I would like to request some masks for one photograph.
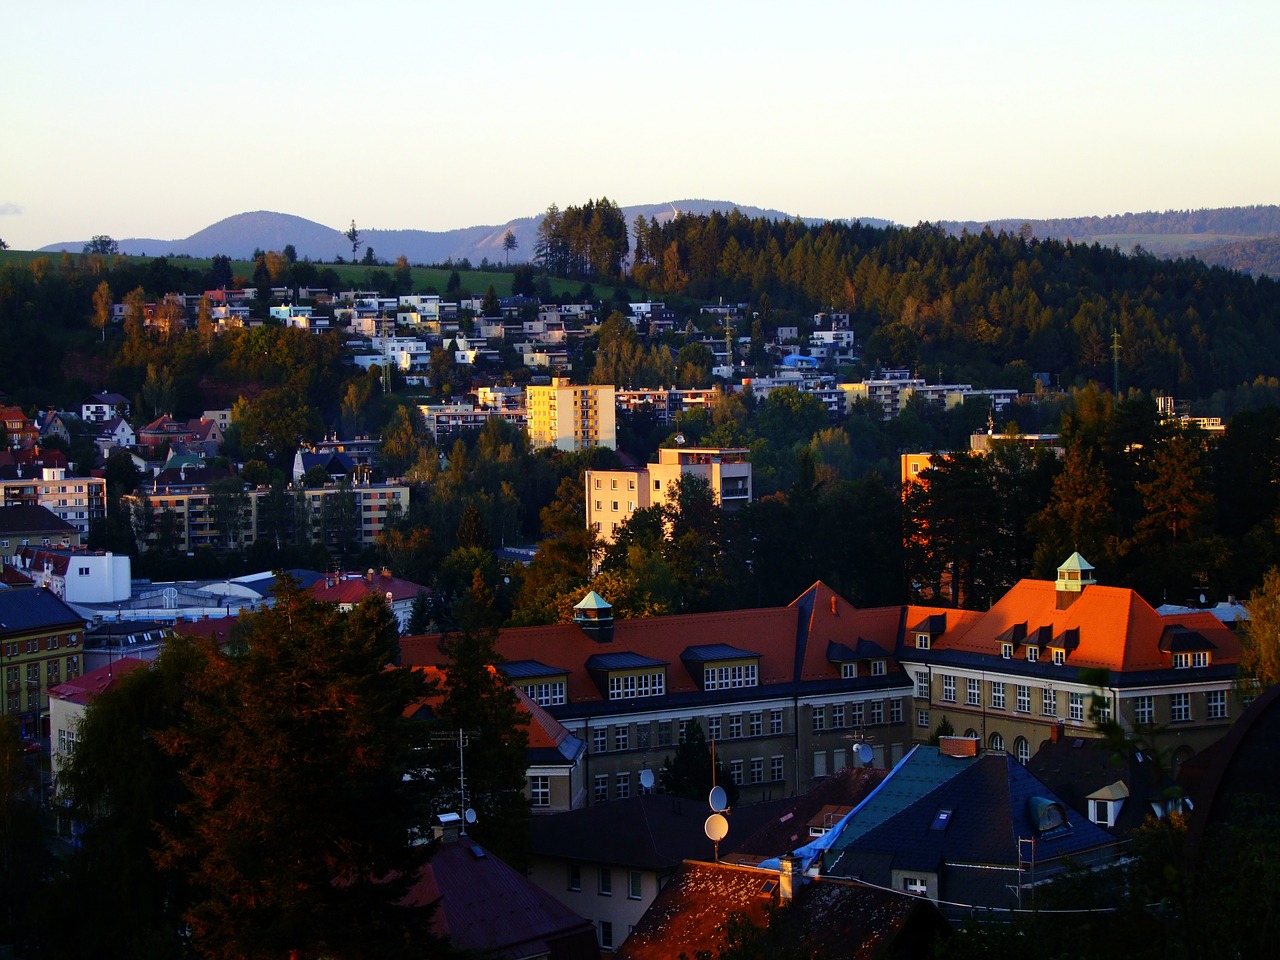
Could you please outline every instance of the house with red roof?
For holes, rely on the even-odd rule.
[[[904,609],[904,628],[894,655],[914,679],[913,720],[921,740],[945,716],[957,732],[980,738],[988,749],[1009,751],[1024,764],[1040,746],[1054,737],[1096,737],[1095,716],[1115,718],[1127,732],[1158,731],[1158,746],[1171,752],[1175,765],[1224,735],[1232,720],[1232,687],[1241,648],[1233,632],[1210,611],[1182,611],[1161,615],[1132,589],[1101,585],[1091,576],[1094,568],[1077,553],[1059,567],[1056,582],[1023,579],[985,613],[911,606]]]
[[[31,419],[27,417],[19,407],[13,406],[0,407],[0,425],[8,436],[8,446],[15,449],[25,449],[34,445],[39,440],[39,431]]]
[[[125,676],[137,669],[147,666],[147,661],[131,657],[121,657],[113,662],[79,676],[71,676],[48,690],[51,739],[51,757],[55,794],[59,774],[76,748],[78,729],[87,709],[94,699],[114,687]]]
[[[398,622],[401,633],[407,630],[413,602],[420,592],[430,594],[428,587],[395,577],[385,568],[378,572],[371,568],[365,574],[353,573],[335,574],[316,581],[310,589],[314,597],[322,601],[337,604],[343,612],[348,612],[368,596],[376,594],[384,598]]]

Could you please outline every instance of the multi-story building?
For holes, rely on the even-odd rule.
[[[854,750],[865,745],[875,767],[889,766],[903,756],[912,734],[906,711],[912,683],[889,656],[900,622],[900,607],[858,612],[819,582],[789,606],[614,622],[610,605],[593,592],[578,605],[576,623],[501,630],[496,647],[506,661],[499,667],[516,686],[588,746],[583,762],[588,805],[636,796],[646,789],[642,770],[654,773],[675,750],[693,720],[698,722],[746,802],[807,790],[813,781],[855,764]],[[402,638],[402,661],[408,665],[439,666],[446,663],[439,636]],[[530,790],[536,813],[542,798],[550,805],[550,795]]]
[[[32,580],[36,587],[48,589],[68,604],[95,603],[110,603],[125,600],[131,596],[131,558],[124,554],[68,548],[62,549],[28,546],[20,549],[12,559],[13,564]]]
[[[659,388],[645,388],[630,390],[618,390],[615,395],[618,409],[632,413],[651,412],[660,424],[676,423],[680,415],[693,410],[706,410],[722,392],[719,388],[691,389]]]
[[[7,562],[21,551],[35,547],[66,546],[80,546],[81,534],[75,527],[58,517],[45,507],[26,503],[0,510],[0,562]]]
[[[1024,579],[985,613],[907,606],[895,658],[915,681],[911,720],[921,741],[946,717],[956,732],[979,738],[989,749],[1009,751],[1024,764],[1043,743],[1063,733],[1071,737],[1098,736],[1095,718],[1115,718],[1124,730],[1156,738],[1155,748],[1168,751],[1175,764],[1222,737],[1232,720],[1232,685],[1239,657],[1239,644],[1233,632],[1208,610],[1161,615],[1131,589],[1103,586],[1092,578],[1093,567],[1076,553],[1059,568],[1056,582]]]
[[[147,661],[126,655],[77,677],[69,677],[49,691],[50,752],[54,791],[56,796],[59,785],[59,777],[75,752],[80,735],[80,726],[91,703],[99,696],[113,688],[124,677],[135,670],[147,667]]]
[[[23,412],[18,406],[0,407],[0,424],[8,438],[8,445],[16,449],[29,447],[35,444],[39,438],[39,430],[31,420]]]
[[[1018,390],[1010,388],[978,389],[969,384],[927,384],[923,378],[910,378],[905,371],[889,371],[897,375],[841,385],[851,403],[854,399],[868,399],[880,405],[884,418],[895,417],[904,409],[912,396],[920,396],[926,401],[950,408],[961,405],[970,397],[987,398],[998,413],[1018,398]]]
[[[70,524],[83,536],[87,536],[92,521],[103,518],[106,512],[106,479],[101,477],[67,477],[64,468],[44,468],[38,477],[0,480],[0,508],[20,503],[45,507]]]
[[[528,387],[526,394],[529,436],[533,447],[554,447],[567,451],[586,449],[598,446],[616,447],[616,422],[615,389],[612,385],[574,385],[566,378],[553,378],[549,385]]]
[[[752,496],[752,471],[747,448],[663,448],[658,451],[659,460],[638,470],[590,470],[585,474],[587,526],[594,526],[602,540],[611,543],[618,528],[638,510],[663,503],[682,475],[699,475],[707,480],[716,502],[724,509],[731,510],[750,503]]]
[[[71,608],[47,589],[0,590],[0,655],[3,659],[4,682],[2,708],[4,713],[15,720],[24,739],[38,739],[49,735],[48,690],[65,680],[77,677],[82,673],[82,645],[85,621]]]

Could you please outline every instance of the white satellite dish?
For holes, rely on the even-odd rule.
[[[686,441],[684,436],[682,432],[678,432],[675,436],[674,439],[677,445],[683,446]]]
[[[715,786],[710,792],[708,799],[709,804],[712,810],[718,814],[728,808],[727,795],[723,787]]]
[[[652,789],[654,782],[654,775],[652,770],[646,768],[641,771],[639,775],[639,781],[643,789]]]
[[[478,818],[473,808],[467,808],[464,814],[465,823],[474,824]]]
[[[704,830],[706,837],[716,843],[723,839],[728,834],[728,821],[721,813],[713,813],[705,820]]]
[[[874,755],[873,749],[869,744],[863,743],[855,747],[860,761],[864,764],[872,762]]]

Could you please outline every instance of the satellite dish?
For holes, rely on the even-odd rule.
[[[1205,594],[1201,593],[1199,596],[1199,601],[1202,605],[1206,602],[1206,598]]]
[[[710,806],[713,811],[718,814],[724,811],[728,806],[726,792],[723,787],[715,786],[710,792],[708,800]]]
[[[654,775],[652,770],[644,769],[639,773],[639,781],[643,789],[652,789],[654,782]]]
[[[675,436],[674,439],[677,445],[683,446],[685,442],[685,438],[682,432],[678,432]]]
[[[858,744],[856,748],[860,761],[865,764],[872,762],[874,755],[873,749],[868,743]]]
[[[728,831],[728,821],[721,813],[713,813],[705,820],[704,831],[709,840],[717,843],[727,835]]]
[[[474,809],[469,808],[465,810],[464,816],[465,822],[469,824],[474,824],[477,818]]]

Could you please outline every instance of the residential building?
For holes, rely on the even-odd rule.
[[[679,745],[690,721],[697,720],[739,786],[743,802],[788,795],[861,760],[855,760],[851,749],[865,743],[871,766],[884,767],[901,758],[913,734],[906,711],[911,692],[911,679],[897,668],[890,655],[902,616],[900,607],[858,612],[819,582],[788,606],[613,622],[611,605],[592,592],[578,605],[575,623],[501,630],[496,644],[507,677],[587,745],[586,767],[590,806],[638,794],[642,769],[655,770]],[[403,637],[402,660],[409,665],[437,666],[447,662],[439,636]]]
[[[25,415],[19,407],[13,406],[0,407],[0,426],[7,435],[9,447],[16,449],[25,449],[37,444],[39,437],[39,431],[32,420]]]
[[[131,426],[125,419],[117,417],[100,423],[100,429],[94,441],[99,453],[104,459],[109,457],[114,452],[121,449],[127,449],[135,446],[137,441],[136,434]]]
[[[659,388],[617,390],[615,396],[618,410],[635,414],[651,413],[659,423],[668,424],[676,423],[681,415],[693,410],[706,410],[722,393],[721,388],[691,389]]]
[[[0,479],[0,507],[22,504],[43,506],[74,527],[82,537],[87,537],[91,522],[106,516],[106,480],[102,477],[68,477],[65,468],[43,468],[34,476]]]
[[[677,956],[715,956],[725,947],[726,924],[732,916],[741,916],[757,927],[777,925],[787,931],[778,938],[796,945],[798,955],[838,960],[881,960],[889,957],[922,960],[934,956],[934,941],[950,932],[946,921],[930,901],[854,882],[825,877],[807,878],[798,874],[795,862],[786,860],[775,870],[690,861],[683,865],[615,955],[621,960],[664,960]]]
[[[70,547],[63,549],[29,546],[21,549],[12,559],[13,564],[34,581],[35,586],[48,589],[68,604],[115,603],[131,596],[131,559],[128,555],[78,549]]]
[[[89,397],[82,401],[81,408],[81,419],[87,423],[105,423],[111,420],[119,418],[128,419],[131,415],[131,402],[121,394],[104,391]]]
[[[137,669],[147,667],[147,661],[133,657],[123,657],[77,677],[69,677],[49,690],[50,753],[54,792],[56,796],[62,771],[76,750],[80,725],[90,704],[99,696],[116,686],[122,678]]]
[[[944,715],[956,730],[979,738],[991,750],[1008,750],[1023,764],[1061,727],[1069,737],[1096,737],[1095,715],[1114,717],[1127,732],[1166,726],[1162,739],[1177,763],[1223,736],[1232,721],[1232,685],[1239,657],[1239,644],[1233,632],[1208,610],[1160,615],[1132,589],[1103,586],[1093,579],[1093,567],[1075,553],[1058,570],[1057,582],[1022,579],[986,613],[910,606],[904,610],[904,630],[895,657],[914,680],[913,714],[918,739],[925,739]]]
[[[525,411],[521,408],[498,406],[486,407],[468,403],[452,403],[448,404],[420,404],[418,408],[422,415],[428,431],[436,442],[456,436],[465,430],[479,430],[492,418],[499,418],[521,426],[526,426]]]
[[[938,901],[1003,908],[1032,907],[1036,885],[1075,866],[1103,866],[1116,860],[1120,846],[1115,837],[1088,819],[1074,815],[1063,801],[1008,754],[997,752],[976,755],[976,741],[945,737],[938,747],[919,745],[887,777],[881,789],[842,820],[834,830],[796,852],[806,863],[819,861],[822,875],[855,879]]]
[[[850,403],[855,399],[867,399],[879,404],[885,418],[896,417],[906,406],[911,397],[918,396],[929,402],[944,406],[948,409],[963,404],[969,397],[981,397],[989,400],[997,414],[1018,398],[1018,390],[1009,388],[975,388],[969,384],[929,384],[922,378],[910,378],[908,371],[886,371],[887,376],[856,383],[842,384],[840,388],[847,393]]]
[[[78,677],[83,671],[81,650],[85,624],[84,619],[49,590],[41,589],[0,590],[0,649],[4,668],[3,712],[15,721],[23,739],[37,739],[49,736],[48,690],[67,679]]]
[[[80,546],[82,534],[70,523],[62,519],[46,507],[30,504],[16,504],[0,509],[0,563],[7,563],[25,548],[59,546]]]
[[[731,511],[750,503],[752,498],[752,471],[748,448],[687,448],[660,448],[657,461],[637,470],[587,470],[585,479],[587,524],[595,528],[603,541],[612,542],[618,528],[637,511],[661,504],[672,494],[681,476],[696,475],[707,481],[716,503],[723,509]]]
[[[568,451],[591,448],[597,446],[616,447],[616,417],[615,388],[611,385],[575,385],[565,378],[554,378],[548,386],[528,386],[526,393],[529,436],[533,447],[553,447]]]
[[[431,594],[430,588],[392,576],[389,569],[384,568],[379,572],[371,568],[365,574],[351,573],[328,576],[315,582],[310,588],[312,595],[322,602],[334,603],[344,612],[349,612],[368,596],[377,595],[385,600],[396,619],[401,632],[407,630],[412,611],[412,605],[419,593]]]

